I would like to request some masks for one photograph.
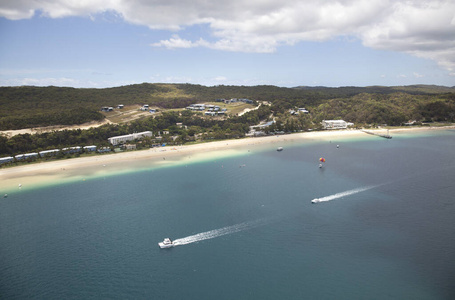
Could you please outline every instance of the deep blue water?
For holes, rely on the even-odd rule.
[[[397,135],[391,140],[368,136],[360,140],[283,144],[285,150],[277,153],[275,145],[267,149],[245,151],[245,155],[176,167],[157,169],[48,187],[16,191],[0,201],[0,299],[348,299],[455,299],[455,131],[444,131],[425,136]],[[182,245],[169,249],[159,249],[157,243],[166,237],[180,240]],[[318,159],[322,156],[327,159],[324,168],[318,169]],[[335,199],[311,205],[313,198]]]

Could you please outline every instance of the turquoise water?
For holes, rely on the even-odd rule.
[[[246,151],[245,155],[169,168],[143,170],[138,172],[31,190],[19,190],[0,200],[0,298],[9,299],[264,299],[455,299],[455,131],[442,131],[430,136],[397,135],[391,140],[368,136],[360,140],[285,144],[282,152],[276,152],[276,146]],[[159,249],[158,244],[166,237],[174,238],[179,245],[170,249]],[[322,156],[327,159],[324,168],[318,169],[318,159]],[[317,204],[310,204],[313,198],[327,200]]]

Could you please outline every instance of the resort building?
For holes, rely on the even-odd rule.
[[[206,105],[204,104],[191,104],[190,106],[186,107],[186,109],[191,110],[202,111],[206,109]]]
[[[123,147],[123,149],[128,150],[136,150],[136,144],[124,144]]]
[[[103,153],[112,151],[111,150],[111,148],[109,147],[100,147],[97,151],[99,153]]]
[[[12,157],[4,157],[0,158],[0,165],[3,164],[7,163],[12,162],[14,158]]]
[[[117,136],[108,138],[109,143],[110,143],[113,145],[123,144],[123,143],[134,140],[141,139],[148,136],[152,138],[153,134],[151,131],[144,131],[144,132],[129,134],[130,135]]]
[[[39,152],[39,154],[41,157],[52,156],[56,155],[61,151],[58,149],[54,149],[52,150],[47,150]]]
[[[81,147],[79,146],[75,147],[71,147],[65,148],[62,149],[62,153],[68,154],[79,153],[81,152]]]
[[[352,123],[350,123],[343,120],[323,120],[322,123],[324,129],[345,129],[349,126],[355,125]]]
[[[33,158],[38,158],[38,153],[26,153],[28,154],[24,154],[16,155],[15,158],[18,162],[19,161],[24,159]]]
[[[96,151],[97,147],[98,146],[93,145],[91,146],[84,146],[83,148],[85,152],[87,152]]]

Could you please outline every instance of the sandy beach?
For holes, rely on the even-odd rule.
[[[379,138],[367,134],[359,130],[339,130],[337,131],[326,131],[308,132],[274,136],[248,138],[233,140],[225,140],[192,145],[172,146],[143,150],[92,156],[38,163],[0,169],[0,193],[9,192],[18,188],[24,189],[41,185],[49,185],[80,180],[87,180],[91,178],[154,168],[188,164],[200,161],[214,160],[239,155],[262,148],[274,146],[279,147],[291,143],[309,141],[340,141],[344,139],[363,138]],[[427,131],[455,128],[455,126],[448,127],[425,127],[392,129],[388,132],[393,136],[393,133]],[[386,129],[371,130],[383,134],[387,133]]]

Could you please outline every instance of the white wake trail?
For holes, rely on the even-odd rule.
[[[338,193],[324,197],[320,198],[316,198],[310,201],[313,203],[325,202],[341,198],[347,196],[362,192],[376,187],[378,186],[366,186],[368,187],[358,188],[354,189]]]
[[[267,224],[267,220],[259,220],[255,221],[246,222],[226,227],[205,232],[200,233],[186,237],[174,240],[174,245],[177,246],[184,245],[209,239],[211,239],[225,235],[234,233],[257,227],[263,225]]]

